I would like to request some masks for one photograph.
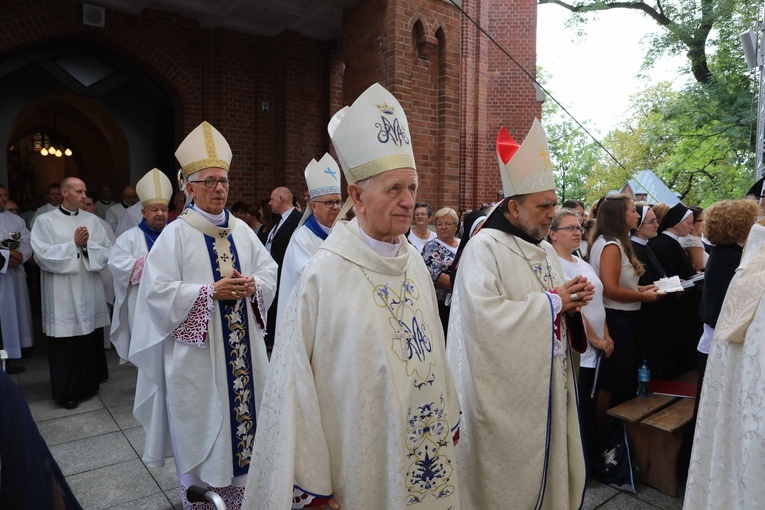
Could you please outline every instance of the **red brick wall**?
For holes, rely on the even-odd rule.
[[[253,201],[267,196],[272,188],[285,184],[301,195],[304,167],[311,158],[318,158],[331,147],[325,129],[330,116],[377,80],[393,92],[407,112],[420,179],[420,197],[436,206],[473,207],[492,200],[501,183],[493,144],[500,125],[504,125],[520,142],[541,110],[530,81],[449,3],[442,0],[368,0],[344,12],[344,34],[338,43],[314,41],[288,31],[272,38],[201,27],[196,21],[168,13],[146,10],[137,16],[108,9],[105,28],[84,27],[81,22],[82,4],[57,0],[5,0],[3,6],[0,57],[37,46],[72,38],[89,38],[130,59],[167,90],[175,106],[177,143],[202,120],[208,120],[226,136],[233,149],[231,200]],[[535,67],[536,1],[532,0],[463,0],[463,7],[533,74]],[[268,115],[260,111],[263,101],[271,105]]]

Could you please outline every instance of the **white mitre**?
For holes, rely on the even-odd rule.
[[[311,201],[320,196],[331,194],[341,194],[340,179],[340,169],[337,163],[330,154],[326,153],[318,162],[314,159],[311,160],[305,169],[304,174]],[[313,213],[313,209],[308,204],[300,221],[299,226],[303,225]]]
[[[221,168],[228,172],[232,156],[231,148],[221,133],[205,120],[199,125],[182,141],[174,155],[181,165],[181,172],[187,182],[191,175],[207,168]]]
[[[406,116],[401,106],[394,96],[377,82],[359,96],[352,106],[343,108],[334,115],[328,126],[329,135],[336,150],[343,171],[349,184],[392,170],[403,168],[416,168]]]
[[[523,143],[519,145],[502,126],[497,138],[496,147],[501,176],[505,197],[535,193],[543,191],[554,190],[555,186],[550,156],[547,136],[539,120],[535,119],[533,124]]]
[[[168,205],[173,195],[173,190],[171,182],[167,176],[155,167],[142,177],[138,182],[136,186],[136,192],[143,207],[159,203]]]

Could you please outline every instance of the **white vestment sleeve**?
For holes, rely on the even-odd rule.
[[[106,232],[99,221],[94,221],[89,231],[89,237],[87,243],[87,256],[84,260],[86,270],[94,272],[100,272],[107,267],[112,245]]]
[[[55,238],[51,229],[56,227],[53,222],[42,220],[44,221],[35,221],[31,234],[31,242],[35,255],[35,261],[40,268],[51,273],[62,274],[78,274],[80,270],[78,257],[80,251],[74,242],[74,238],[64,243],[56,244],[52,242]]]
[[[135,265],[137,257],[143,257],[145,253],[144,245],[139,247],[143,249],[138,249],[136,236],[130,231],[118,238],[114,246],[108,265],[114,283],[115,303],[111,326],[111,340],[121,358],[128,360],[129,339],[128,324],[123,324],[129,317],[128,311],[129,303],[128,297],[131,286],[130,281]],[[121,326],[125,334],[116,335]]]

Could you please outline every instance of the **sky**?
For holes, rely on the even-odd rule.
[[[653,20],[637,12],[618,9],[596,14],[597,18],[590,17],[585,29],[586,35],[578,39],[573,29],[564,27],[564,23],[570,13],[565,9],[555,5],[538,5],[537,52],[537,64],[542,67],[550,78],[546,88],[579,121],[589,120],[592,128],[602,136],[619,123],[628,109],[630,96],[646,88],[651,82],[642,81],[637,77],[647,49],[640,43],[646,34],[662,30]],[[663,59],[649,74],[652,81],[671,80],[677,88],[685,82],[678,70],[686,61],[684,56]]]

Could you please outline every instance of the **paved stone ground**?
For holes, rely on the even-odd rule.
[[[140,460],[145,438],[144,432],[131,415],[137,374],[136,368],[131,365],[119,365],[115,350],[107,351],[110,373],[110,379],[102,385],[98,395],[82,403],[75,410],[65,410],[51,400],[49,376],[44,341],[38,341],[34,357],[21,361],[28,369],[22,374],[11,376],[19,385],[39,428],[74,492],[84,509],[164,510],[181,509],[174,461],[170,458],[163,468],[149,469]],[[584,509],[629,510],[682,509],[682,497],[671,498],[650,487],[638,485],[636,495],[625,493],[593,481],[587,488]]]

